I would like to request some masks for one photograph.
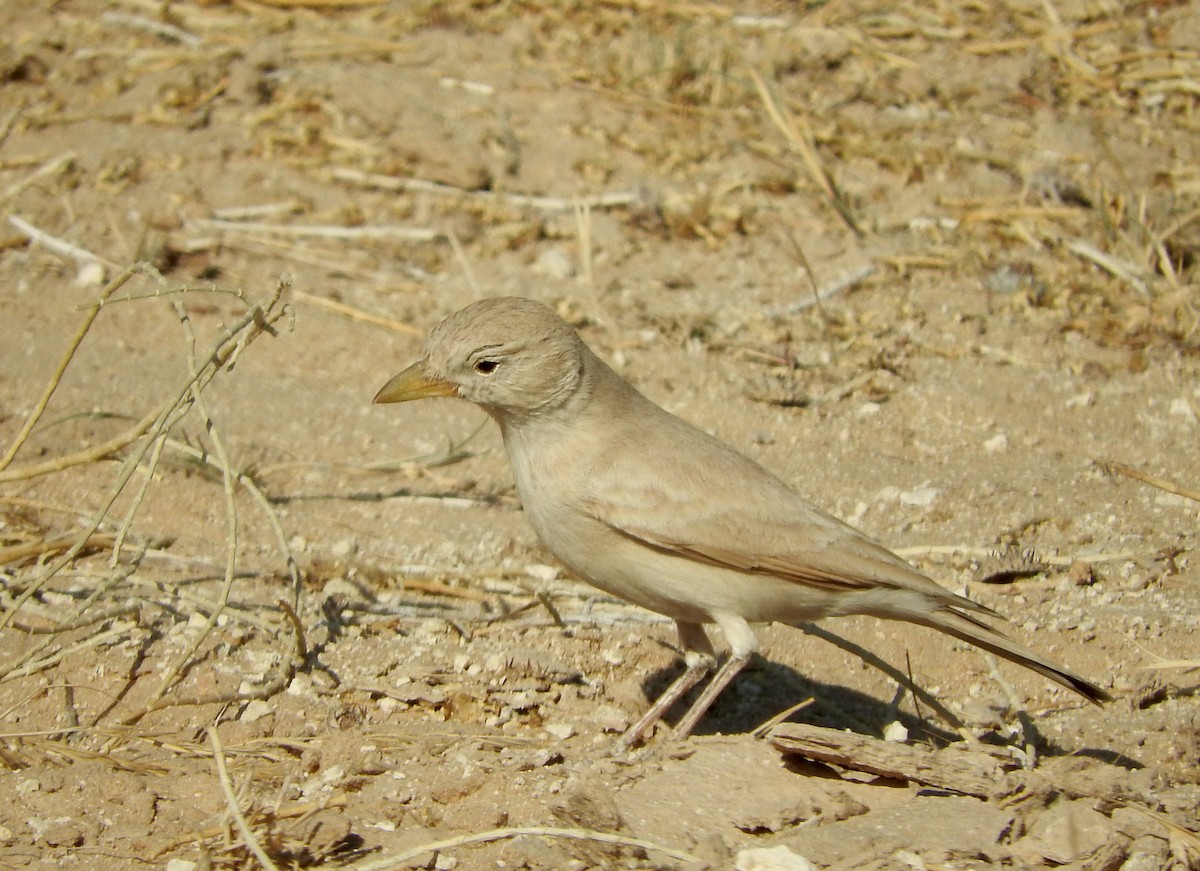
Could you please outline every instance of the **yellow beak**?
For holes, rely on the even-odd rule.
[[[435,396],[457,396],[457,387],[448,382],[430,375],[425,360],[415,363],[388,381],[374,397],[373,403],[397,403]]]

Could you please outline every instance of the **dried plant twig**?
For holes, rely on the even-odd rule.
[[[98,263],[106,266],[115,267],[115,263],[78,246],[53,236],[15,215],[11,215],[8,220],[12,226],[32,241],[59,255],[69,257],[81,263]]]
[[[229,810],[247,846],[254,854],[263,867],[269,871],[278,871],[278,867],[267,853],[259,842],[241,809],[227,769],[222,743],[215,728],[209,727],[207,731],[217,772],[219,782]]]
[[[1145,473],[1124,464],[1105,462],[1099,462],[1098,465],[1104,470],[1114,475],[1120,475],[1140,481],[1163,491],[1194,501],[1200,501],[1200,491],[1184,487],[1166,479]]]
[[[1093,263],[1108,273],[1132,286],[1142,295],[1147,297],[1151,295],[1147,270],[1103,252],[1087,241],[1079,239],[1067,239],[1063,244],[1070,251],[1080,257]]]
[[[215,219],[198,219],[190,223],[199,228],[231,233],[278,235],[282,236],[316,238],[356,241],[371,239],[391,239],[416,242],[428,242],[440,240],[444,234],[440,231],[431,228],[400,226],[351,226],[282,224],[262,222],[246,222]]]
[[[45,162],[22,180],[13,184],[0,193],[0,205],[6,203],[45,177],[54,175],[70,166],[76,158],[75,152],[67,152],[59,156]],[[28,236],[28,232],[17,223],[9,221],[16,227]]]
[[[235,471],[234,475],[237,482],[246,489],[265,514],[274,534],[288,570],[289,577],[292,582],[295,597],[298,604],[302,586],[299,569],[297,563],[279,519],[278,513],[257,483],[249,474]],[[183,453],[200,462],[212,465],[212,461],[206,453],[197,448],[169,438],[166,443],[177,451]]]
[[[540,196],[497,191],[472,190],[420,179],[363,172],[352,168],[337,167],[332,170],[332,177],[337,180],[381,190],[423,193],[460,198],[485,199],[549,212],[570,211],[580,207],[592,209],[606,209],[628,207],[641,201],[645,197],[638,190],[614,191],[571,197]]]
[[[202,417],[205,428],[212,441],[222,476],[226,521],[226,551],[224,577],[216,606],[209,615],[205,625],[171,663],[162,676],[158,686],[146,702],[144,711],[151,710],[174,684],[184,668],[216,625],[227,606],[235,578],[238,549],[238,517],[234,488],[235,478],[219,432],[210,414],[201,391],[193,384],[192,401]],[[196,337],[190,323],[190,319],[183,306],[176,302],[176,311],[189,336],[189,363],[194,370],[196,364]],[[136,713],[133,722],[142,715]]]
[[[319,308],[345,316],[349,319],[382,327],[397,332],[412,335],[423,335],[422,331],[417,328],[403,322],[366,312],[343,303],[315,296],[302,291],[295,291],[294,296],[296,300]]]
[[[115,27],[143,31],[170,42],[178,43],[190,48],[199,48],[203,42],[201,38],[181,28],[166,22],[139,15],[109,11],[100,16],[100,22]]]
[[[816,624],[796,624],[805,633],[820,638],[849,653],[886,674],[934,710],[948,723],[962,735],[970,740],[974,740],[960,718],[930,694],[916,684],[905,674],[868,650]]]
[[[145,264],[139,263],[128,267],[102,289],[75,333],[49,383],[15,438],[5,453],[0,459],[0,470],[6,469],[11,463],[40,419],[59,385],[76,352],[107,300],[134,276],[145,269]]]
[[[833,208],[855,235],[861,236],[862,232],[844,198],[821,163],[811,139],[811,133],[799,126],[799,122],[793,117],[785,115],[779,106],[766,82],[755,70],[751,69],[749,73],[770,119],[786,140],[799,154],[808,174],[826,196]]]
[[[525,836],[533,836],[597,842],[636,848],[660,854],[680,862],[697,862],[697,858],[688,852],[649,841],[622,835],[579,828],[568,828],[536,826],[502,828],[435,841],[372,862],[353,864],[347,867],[355,871],[386,871],[428,853],[438,852],[472,844],[485,843]]]

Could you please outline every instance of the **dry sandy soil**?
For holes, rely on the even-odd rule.
[[[1171,0],[685,4],[626,0],[590,4],[44,0],[0,5],[0,867],[15,868],[429,867],[443,869],[762,868],[767,847],[834,869],[1072,868],[1136,871],[1200,866],[1200,560],[1197,537],[1200,413],[1200,6]],[[855,618],[826,627],[911,675],[961,728],[854,653],[793,627],[763,627],[761,654],[687,741],[615,753],[616,736],[679,669],[670,623],[593,592],[557,568],[524,522],[495,428],[472,406],[448,400],[376,408],[372,393],[419,352],[420,334],[469,300],[511,293],[548,301],[648,396],[734,445],[941,580],[1012,618],[1007,631],[1099,682],[1117,698],[1101,709],[928,630]],[[810,698],[793,719],[877,737],[903,726],[913,746],[990,742],[1024,763],[976,797],[784,756],[757,727]]]

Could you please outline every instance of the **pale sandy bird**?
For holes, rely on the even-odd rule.
[[[974,615],[998,616],[989,609],[946,590],[863,533],[820,510],[764,468],[646,399],[591,351],[572,328],[543,304],[518,297],[477,301],[446,319],[428,335],[422,359],[390,380],[373,399],[376,403],[401,402],[431,396],[457,396],[481,406],[499,424],[523,507],[541,542],[574,573],[602,590],[675,620],[687,669],[625,734],[628,744],[640,740],[676,701],[711,671],[717,659],[703,625],[716,623],[731,648],[726,661],[675,728],[675,736],[685,737],[758,648],[751,622],[796,624],[831,616],[863,614],[926,625],[1030,668],[1095,702],[1110,698],[1104,690],[994,630]]]

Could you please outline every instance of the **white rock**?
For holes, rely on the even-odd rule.
[[[1186,398],[1177,398],[1171,401],[1169,413],[1173,416],[1181,417],[1194,424],[1197,420],[1197,414],[1191,403]]]
[[[331,578],[323,584],[322,591],[326,596],[332,596],[357,597],[359,593],[358,589],[352,584],[340,576]]]
[[[795,853],[785,846],[779,846],[772,848],[757,848],[738,851],[735,865],[736,871],[817,871],[816,867],[806,858]]]
[[[311,693],[313,684],[311,676],[306,673],[302,672],[296,674],[292,679],[288,686],[286,691],[289,695],[300,696],[305,696]]]
[[[104,265],[97,261],[90,260],[83,264],[78,271],[74,280],[75,285],[79,287],[98,287],[104,284],[106,279],[106,273]]]
[[[524,572],[533,579],[547,583],[555,580],[560,576],[560,571],[557,567],[541,564],[532,564],[525,566]]]
[[[624,656],[614,649],[606,649],[601,652],[601,658],[608,664],[614,666],[619,666],[624,664],[625,660]]]
[[[906,727],[898,721],[893,721],[886,726],[883,733],[884,740],[888,742],[899,743],[903,743],[907,741],[909,737],[909,733]]]
[[[568,255],[559,247],[545,249],[536,259],[531,267],[534,272],[555,279],[564,279],[570,277],[574,272],[574,267]]]
[[[273,713],[273,706],[265,700],[257,699],[248,703],[239,720],[246,723],[254,722],[272,713]]]
[[[909,491],[900,493],[899,498],[903,504],[922,507],[927,507],[933,504],[940,492],[941,491],[937,488],[924,485]]]
[[[1008,450],[1009,442],[1006,434],[999,433],[994,436],[986,440],[983,445],[985,451],[991,453],[1000,453]]]

